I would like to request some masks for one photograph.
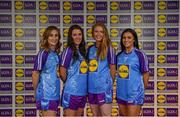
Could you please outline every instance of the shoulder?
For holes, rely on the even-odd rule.
[[[62,54],[66,54],[64,53],[69,54],[73,52],[73,50],[71,47],[67,47],[62,53]]]
[[[146,56],[145,52],[143,50],[139,49],[136,49],[134,50],[137,55],[140,56]]]
[[[87,48],[87,52],[88,51],[92,50],[95,46],[96,45],[91,45]]]
[[[119,51],[116,56],[118,57],[122,55],[123,53],[123,51]]]
[[[43,57],[48,55],[48,51],[44,50],[46,49],[43,49],[39,50],[39,51],[37,55],[39,57]]]

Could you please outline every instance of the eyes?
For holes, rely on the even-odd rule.
[[[71,35],[74,37],[77,36],[82,36],[82,34],[80,33],[76,33]]]
[[[133,39],[133,37],[129,36],[125,37],[127,36],[123,36],[123,40],[128,39]]]
[[[58,34],[50,34],[49,37],[58,37]]]
[[[101,31],[95,30],[94,33],[102,33],[103,35],[103,31]]]

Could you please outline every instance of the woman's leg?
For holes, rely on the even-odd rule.
[[[84,108],[78,108],[78,110],[76,112],[76,116],[83,116]]]
[[[101,116],[111,116],[112,108],[112,104],[110,103],[107,103],[100,105],[100,108]]]
[[[90,104],[90,107],[93,114],[93,116],[101,116],[101,114],[100,110],[99,105],[95,104]]]
[[[75,116],[76,114],[76,110],[68,109],[64,109],[64,116]]]
[[[128,116],[139,116],[141,111],[141,105],[127,105]]]
[[[56,117],[56,113],[58,112],[51,110],[45,110],[47,111],[42,111],[42,116],[45,117],[51,117],[49,116],[53,117]]]
[[[119,115],[122,116],[127,116],[128,114],[128,110],[126,109],[128,109],[127,106],[128,105],[122,104],[118,104],[119,110]]]

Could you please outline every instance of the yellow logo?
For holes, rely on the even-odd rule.
[[[118,108],[112,108],[112,116],[117,116],[118,114]]]
[[[157,69],[158,75],[158,76],[163,77],[161,76],[165,76],[166,72],[167,71],[163,68],[159,68]]]
[[[67,1],[68,2],[64,2],[63,5],[63,9],[66,10],[71,10],[71,3]]]
[[[119,33],[118,29],[113,28],[109,31],[111,32],[111,37],[118,37],[118,33]]]
[[[67,28],[63,30],[63,36],[66,37],[68,36],[68,33],[69,29]]]
[[[159,9],[162,10],[166,9],[166,2],[164,1],[159,1],[158,6]]]
[[[15,31],[16,38],[17,37],[22,37],[24,34],[24,32],[22,28],[17,28]]]
[[[15,86],[16,88],[16,90],[21,91],[24,89],[24,84],[21,82],[16,82]]]
[[[161,41],[162,42],[158,42],[158,49],[161,50],[165,50],[166,48],[166,43]]]
[[[159,55],[157,59],[158,59],[158,63],[165,63],[166,59],[167,58],[163,55]]]
[[[163,37],[166,35],[166,29],[164,28],[159,28],[158,31],[158,36]]]
[[[24,70],[22,69],[17,69],[16,72],[16,76],[19,77],[23,77],[24,75]]]
[[[110,10],[118,10],[119,5],[118,4],[117,2],[111,2],[110,8],[112,9]]]
[[[48,19],[49,18],[45,15],[41,15],[39,18],[41,23],[43,23],[43,24],[47,23]]]
[[[157,99],[158,103],[165,103],[166,99],[167,98],[163,95],[158,95]]]
[[[88,68],[87,64],[85,60],[83,60],[80,65],[80,73],[84,74],[87,73],[88,69]]]
[[[138,45],[139,45],[139,49],[142,49],[142,42],[139,42]]]
[[[87,45],[89,47],[95,44],[92,42],[88,42]]]
[[[15,9],[20,10],[24,9],[23,8],[23,2],[21,1],[15,1]]]
[[[24,43],[22,42],[16,42],[15,46],[16,50],[23,50],[24,48]]]
[[[112,15],[110,18],[111,23],[116,24],[114,23],[118,23],[119,19],[120,18],[116,15]]]
[[[22,23],[23,21],[23,16],[21,15],[16,15],[15,18],[16,23]]]
[[[127,79],[129,76],[129,66],[125,65],[120,65],[118,70],[119,72],[119,76],[124,79]]]
[[[139,1],[138,1],[134,3],[134,6],[135,10],[141,10],[142,8],[142,3]]]
[[[89,66],[89,70],[90,72],[94,72],[97,71],[98,67],[98,63],[96,59],[91,59],[93,60],[90,60]]]
[[[157,86],[159,90],[165,90],[166,87],[166,83],[162,81],[158,82]]]
[[[39,8],[42,10],[46,10],[48,7],[48,6],[47,2],[43,1],[42,0],[39,4]]]
[[[140,15],[135,15],[134,18],[134,22],[137,23],[142,23],[142,16]]]
[[[18,55],[18,57],[17,55],[15,59],[16,63],[21,64],[24,62],[24,57],[22,55]]]
[[[136,28],[135,31],[136,32],[138,37],[141,37],[142,35],[142,29],[140,28]]]
[[[92,37],[92,28],[89,28],[87,31],[87,35],[88,37]]]
[[[95,23],[95,16],[93,15],[89,15],[87,18],[87,23],[91,24]]]
[[[95,9],[95,3],[93,2],[88,2],[87,5],[87,9],[91,11]]]
[[[166,16],[164,15],[159,15],[158,18],[158,22],[161,23],[165,23],[166,21]]]
[[[166,114],[166,110],[163,108],[158,108],[157,112],[158,116],[165,116]]]
[[[24,97],[20,95],[16,96],[16,103],[18,104],[22,104],[24,101]]]
[[[44,31],[45,33],[45,28],[43,28],[39,30],[39,34],[42,38]]]
[[[69,24],[71,23],[71,16],[69,15],[65,15],[63,18],[64,23]]]
[[[65,49],[67,46],[67,42],[63,42],[63,48]]]
[[[22,117],[24,115],[24,111],[21,109],[17,109],[15,113],[16,113],[16,117]]]
[[[112,42],[112,45],[115,50],[119,49],[118,48],[118,42]]]

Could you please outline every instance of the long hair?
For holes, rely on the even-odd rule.
[[[97,56],[102,60],[106,58],[104,57],[107,57],[108,48],[111,46],[111,41],[109,37],[108,31],[106,27],[103,23],[95,23],[97,24],[93,25],[92,30],[92,34],[93,38],[95,38],[94,35],[95,28],[99,26],[102,27],[103,31],[104,37],[101,43],[99,49],[98,47]]]
[[[52,31],[55,30],[58,32],[58,42],[56,46],[55,50],[59,55],[61,46],[60,37],[61,39],[60,30],[55,26],[48,26],[44,32],[41,40],[40,41],[40,48],[42,48],[49,52],[50,51],[48,41],[49,36],[50,36]]]
[[[84,36],[84,32],[82,28],[78,25],[72,25],[69,29],[68,34],[67,47],[71,47],[73,50],[73,61],[75,61],[79,59],[79,57],[78,52],[72,37],[72,33],[74,29],[80,30],[82,34],[82,40],[79,46],[79,50],[80,54],[84,57],[84,60],[86,56],[85,41]]]
[[[138,49],[139,49],[138,37],[136,32],[134,32],[136,31],[130,28],[128,28],[124,30],[121,35],[120,46],[121,44],[121,51],[122,53],[125,49],[125,45],[124,47],[123,43],[122,39],[123,40],[124,33],[129,32],[133,35],[134,39],[134,47]]]

